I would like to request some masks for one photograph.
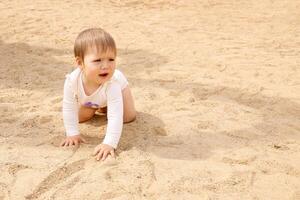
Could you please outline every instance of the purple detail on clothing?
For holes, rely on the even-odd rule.
[[[99,107],[99,105],[91,102],[88,102],[84,103],[84,106],[88,107],[97,108]]]

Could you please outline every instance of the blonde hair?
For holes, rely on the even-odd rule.
[[[83,60],[85,55],[89,49],[90,50],[96,48],[97,52],[103,52],[112,51],[115,55],[116,57],[117,52],[116,45],[114,40],[111,35],[104,30],[100,28],[90,28],[80,32],[75,41],[74,48],[74,56],[79,58]]]

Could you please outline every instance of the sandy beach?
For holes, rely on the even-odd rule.
[[[165,1],[161,0],[112,0],[108,1],[90,0],[74,0],[52,1],[48,0],[26,1],[11,0],[0,2],[0,118],[0,200],[66,199],[79,200],[141,200],[239,200],[300,200],[300,5],[299,1],[247,0],[206,0],[202,1],[192,0]],[[116,40],[118,51],[117,66],[128,78],[138,112],[137,120],[132,123],[125,124],[115,160],[110,158],[103,162],[96,162],[92,154],[94,147],[103,140],[107,123],[105,116],[96,116],[91,120],[80,125],[81,134],[89,141],[78,148],[64,148],[58,147],[65,134],[62,118],[63,85],[66,74],[74,70],[73,44],[78,32],[91,27],[101,27],[108,31]]]

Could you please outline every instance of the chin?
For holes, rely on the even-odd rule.
[[[110,80],[111,77],[107,77],[103,78],[102,77],[99,81],[98,79],[98,82],[100,85],[103,84],[109,80]]]

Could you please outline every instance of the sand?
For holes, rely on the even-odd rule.
[[[139,199],[163,200],[172,199],[220,199],[225,200],[246,199],[300,199],[300,1],[244,0],[240,1],[230,0],[143,1],[129,0],[118,1],[74,0],[52,1],[47,0],[27,1],[1,1],[0,34],[0,143],[0,199],[18,200],[23,199],[107,199],[116,200]],[[61,113],[64,76],[74,69],[73,42],[79,31],[90,27],[102,27],[112,34],[118,45],[118,68],[125,73],[130,83],[138,112],[137,121],[125,125],[115,160],[109,159],[105,162],[96,162],[91,154],[95,146],[103,140],[106,124],[105,116],[97,116],[89,122],[80,125],[81,132],[89,142],[78,148],[59,148],[59,143],[65,137]]]

